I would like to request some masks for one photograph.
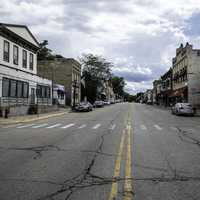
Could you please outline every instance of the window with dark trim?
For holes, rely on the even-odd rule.
[[[2,95],[3,97],[7,97],[24,98],[28,98],[29,90],[29,84],[26,82],[16,80],[12,79],[10,79],[3,77],[2,84]]]
[[[40,98],[50,98],[51,95],[50,88],[49,86],[37,85],[37,97]]]
[[[2,96],[4,97],[8,97],[9,95],[9,79],[7,78],[3,78],[2,83]]]
[[[33,55],[34,56],[31,52],[30,54],[29,61],[30,70],[33,70],[33,61],[34,63],[33,59],[34,61],[33,57],[34,59]]]
[[[17,84],[17,97],[19,98],[23,97],[23,82],[22,81],[18,81]]]
[[[16,97],[17,91],[17,81],[15,80],[10,80],[10,97]]]
[[[23,68],[27,68],[27,51],[25,50],[23,50],[22,61]]]
[[[24,98],[28,98],[29,88],[28,87],[28,83],[23,82],[23,96]]]
[[[13,48],[13,64],[18,65],[18,63],[19,51],[18,46],[14,45]]]
[[[10,45],[8,41],[4,41],[4,52],[3,57],[4,61],[9,62],[9,55],[10,49]]]

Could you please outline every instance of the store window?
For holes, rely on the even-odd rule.
[[[9,97],[9,79],[5,78],[3,78],[2,83],[2,96],[5,97]]]

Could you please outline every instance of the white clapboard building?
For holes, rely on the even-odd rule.
[[[52,88],[52,83],[50,80],[42,78],[37,75],[37,52],[39,49],[39,44],[35,38],[27,27],[23,25],[17,25],[0,23],[0,115],[3,116],[8,114],[13,115],[27,114],[32,106],[36,105],[39,106],[48,106],[52,104],[51,98]]]

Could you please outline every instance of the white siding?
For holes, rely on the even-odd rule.
[[[38,47],[38,45],[30,34],[25,27],[18,27],[10,26],[6,26],[6,28],[10,29],[10,30],[23,38],[33,44]]]
[[[34,53],[23,48],[15,43],[12,42],[1,36],[0,37],[0,64],[7,65],[7,66],[22,70],[26,72],[31,72],[29,73],[37,74],[37,54]],[[4,42],[4,40],[8,41],[10,45],[9,60],[9,62],[4,61],[3,58]],[[13,64],[13,45],[14,45],[18,46],[19,50],[18,65]],[[22,65],[22,53],[23,49],[27,51],[27,68],[23,68]],[[34,55],[33,70],[30,69],[29,62],[29,56],[31,52]]]

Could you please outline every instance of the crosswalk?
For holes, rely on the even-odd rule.
[[[97,122],[92,124],[82,123],[84,124],[76,123],[66,123],[68,124],[60,123],[53,123],[55,124],[49,123],[37,123],[23,124],[19,124],[14,127],[14,128],[19,129],[44,129],[49,130],[53,129],[58,129],[62,130],[71,129],[71,128],[79,130],[87,128],[88,129],[94,130],[94,131],[99,129],[101,128],[105,128],[105,125],[107,129],[111,131],[115,130],[117,126],[117,124],[103,125],[101,123],[97,123]],[[135,127],[133,125],[133,129],[140,131],[138,130],[145,132],[152,130],[154,130],[158,132],[160,132],[167,129],[174,132],[175,131],[177,131],[177,127],[175,126],[166,126],[163,124],[136,124]],[[187,129],[190,130],[193,132],[196,130],[194,129]],[[8,126],[7,128],[9,128]]]
[[[22,129],[62,129],[60,130],[65,129],[74,128],[79,129],[90,128],[88,129],[96,130],[102,127],[102,124],[100,123],[95,123],[91,125],[85,124],[80,124],[70,123],[66,124],[58,123],[52,124],[44,123],[40,123],[36,124],[30,123],[32,124],[21,124],[15,125],[17,126],[13,128]],[[116,128],[116,124],[110,124],[112,125],[107,125],[109,130],[114,130]]]

